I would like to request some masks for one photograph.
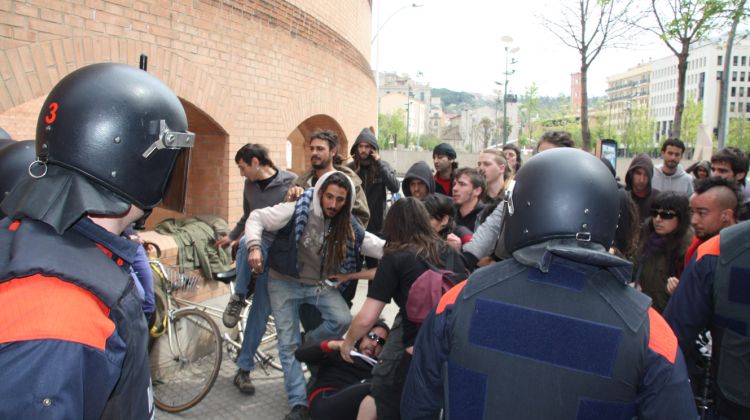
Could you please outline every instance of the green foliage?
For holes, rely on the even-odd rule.
[[[539,123],[540,103],[540,99],[538,96],[538,88],[535,82],[526,88],[525,92],[521,97],[519,115],[520,128],[519,133],[519,143],[526,144],[539,137],[542,133],[537,133],[541,124]]]
[[[655,124],[646,107],[636,107],[631,110],[625,129],[619,142],[620,146],[624,147],[626,155],[632,156],[639,153],[650,152],[654,147],[654,130]]]
[[[685,107],[683,111],[680,138],[689,148],[690,145],[695,146],[697,139],[698,127],[702,122],[703,106],[703,102],[697,102],[691,97],[685,101]]]
[[[494,133],[495,129],[494,130],[495,125],[493,121],[489,118],[485,117],[479,122],[479,129],[480,137],[482,140],[483,145],[483,149],[486,149],[489,145]],[[508,131],[510,128],[508,126]]]
[[[379,144],[382,149],[391,149],[397,144],[401,144],[406,145],[406,127],[405,123],[406,119],[406,114],[403,109],[399,109],[395,112],[390,114],[378,114],[378,128]]]
[[[750,122],[745,118],[737,117],[739,118],[730,118],[728,134],[726,141],[726,146],[731,146],[736,147],[746,152],[750,152]]]
[[[419,145],[422,150],[432,150],[436,146],[442,142],[440,138],[433,134],[424,134],[419,137]]]

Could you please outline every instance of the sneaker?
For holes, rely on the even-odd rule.
[[[249,371],[239,369],[237,373],[234,378],[233,383],[242,393],[250,395],[254,394],[255,388],[251,380]]]
[[[224,325],[228,328],[234,328],[237,324],[239,322],[240,316],[242,310],[247,304],[244,299],[237,295],[233,294],[230,298],[229,302],[223,314],[222,319]]]
[[[301,405],[297,405],[292,408],[292,410],[285,416],[284,420],[306,420],[310,419],[309,411],[307,406]]]

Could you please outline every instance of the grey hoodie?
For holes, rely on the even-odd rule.
[[[663,173],[663,165],[654,168],[654,172],[652,180],[652,188],[656,189],[663,192],[670,191],[689,197],[693,192],[693,178],[683,170],[682,165],[678,165],[676,171],[673,175],[667,175]]]

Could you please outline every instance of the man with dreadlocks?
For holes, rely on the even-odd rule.
[[[278,231],[268,253],[269,280],[268,292],[278,334],[279,352],[289,404],[292,409],[286,419],[308,419],[305,380],[301,366],[294,356],[294,352],[300,345],[299,308],[302,303],[314,305],[322,314],[322,323],[316,328],[306,333],[306,341],[317,342],[342,336],[352,320],[349,308],[336,288],[326,285],[325,281],[336,274],[360,271],[361,254],[379,259],[382,254],[383,240],[365,230],[353,215],[354,185],[350,178],[340,171],[330,171],[321,176],[314,188],[307,189],[295,203],[289,202],[254,211],[249,215],[245,233],[249,247],[249,263],[258,272],[263,268],[260,246],[263,230]]]

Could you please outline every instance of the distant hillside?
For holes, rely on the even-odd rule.
[[[468,92],[460,92],[442,88],[432,88],[431,93],[432,97],[441,97],[443,108],[448,111],[460,111],[460,109],[467,108],[471,109],[486,106],[494,106],[494,101],[483,99],[480,95]]]

